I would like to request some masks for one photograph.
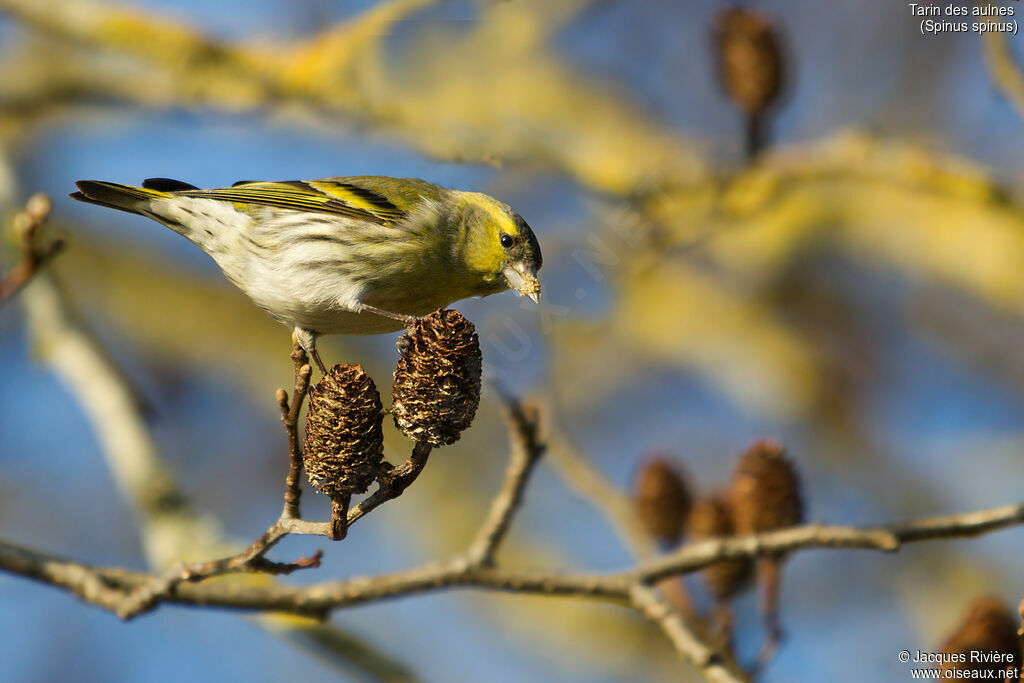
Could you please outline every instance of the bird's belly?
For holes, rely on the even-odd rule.
[[[400,321],[367,312],[355,312],[362,303],[393,313],[416,316],[425,315],[471,293],[450,285],[450,278],[438,277],[436,269],[426,269],[421,273],[402,273],[400,277],[374,278],[357,283],[340,273],[324,270],[315,277],[300,278],[285,263],[277,263],[251,255],[249,259],[239,260],[217,259],[225,275],[245,292],[254,302],[281,322],[291,327],[297,326],[319,334],[371,335],[397,331],[404,327]]]
[[[397,320],[365,311],[358,313],[343,307],[325,307],[297,305],[293,300],[287,305],[276,307],[279,312],[283,308],[289,309],[285,315],[274,315],[288,326],[297,326],[324,335],[338,334],[349,335],[367,335],[387,333],[403,329],[403,323]],[[453,299],[443,296],[436,296],[413,300],[390,297],[382,301],[371,294],[360,298],[362,302],[392,313],[416,316],[426,315],[451,303]],[[275,307],[266,307],[273,315]]]
[[[318,314],[301,320],[300,325],[305,328],[321,334],[365,335],[380,334],[400,330],[405,326],[399,321],[367,312],[357,313],[349,311],[338,310],[325,314]]]

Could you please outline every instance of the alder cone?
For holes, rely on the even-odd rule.
[[[694,541],[712,538],[734,536],[735,528],[732,512],[727,498],[721,494],[714,494],[698,500],[690,513],[688,524],[688,532]],[[746,587],[752,577],[753,562],[747,560],[729,560],[710,565],[700,572],[702,580],[713,597],[719,602],[729,600]]]
[[[372,379],[360,365],[344,365],[336,364],[309,392],[310,401],[306,422],[303,458],[309,482],[331,497],[364,492],[375,479],[383,454],[383,409],[379,393]]]
[[[641,468],[635,480],[633,496],[634,507],[639,520],[644,529],[650,537],[665,545],[674,545],[681,540],[692,503],[691,495],[685,480],[673,465],[664,458],[651,458]]]
[[[445,308],[420,319],[399,338],[398,346],[402,354],[394,373],[392,414],[396,425],[409,439],[437,446],[448,445],[456,442],[473,421],[479,402],[481,385],[482,357],[474,325],[457,311]]]
[[[758,12],[740,7],[722,11],[716,15],[713,21],[713,34],[719,81],[726,94],[740,110],[749,115],[757,115],[763,113],[779,98],[784,82],[784,63],[780,37],[768,19]]]
[[[972,602],[957,630],[946,639],[942,646],[942,652],[946,654],[962,654],[965,662],[943,662],[941,669],[944,677],[947,671],[1003,672],[1010,667],[1020,667],[1022,660],[1021,644],[1014,618],[1009,609],[998,598],[984,597]],[[1009,655],[1010,659],[999,662],[972,662],[971,651],[994,652],[1004,655]],[[994,680],[1007,680],[998,675]]]
[[[729,492],[729,501],[737,534],[742,535],[769,531],[799,524],[803,521],[803,506],[799,476],[781,445],[770,441],[757,442],[740,456],[735,465]]]

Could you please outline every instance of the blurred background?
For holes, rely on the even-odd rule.
[[[1020,499],[1024,399],[1024,122],[992,76],[1022,54],[1014,37],[987,42],[976,33],[922,36],[905,3],[757,2],[782,37],[785,87],[764,118],[765,149],[747,159],[743,116],[718,82],[711,24],[724,3],[602,0],[412,1],[136,0],[128,6],[68,0],[58,12],[41,0],[0,0],[0,202],[8,214],[40,190],[55,198],[50,228],[69,244],[53,265],[72,306],[137,392],[165,465],[196,508],[233,539],[254,539],[278,515],[286,451],[273,390],[292,384],[288,333],[233,288],[203,252],[154,222],[70,201],[77,178],[133,183],[156,175],[216,188],[244,179],[287,180],[361,174],[408,176],[494,195],[515,207],[535,229],[544,250],[542,307],[510,294],[458,303],[480,332],[486,372],[520,395],[539,397],[552,414],[551,427],[618,487],[628,489],[639,464],[654,451],[676,459],[701,491],[726,483],[734,457],[758,437],[785,442],[802,476],[809,520],[863,525],[988,507]],[[1018,549],[1024,530],[1013,529],[975,540],[913,545],[896,556],[854,551],[805,551],[792,556],[783,575],[781,608],[787,639],[761,680],[905,680],[898,650],[935,649],[973,598],[992,593],[1014,606],[1023,594]],[[695,676],[656,630],[627,609],[568,600],[453,591],[341,611],[332,623],[424,680],[672,680]],[[380,678],[380,671],[313,655],[236,614],[166,607],[126,625],[51,588],[0,575],[0,660],[8,680],[180,681]],[[89,419],[28,333],[27,311],[16,299],[0,313],[0,537],[87,562],[144,569],[146,561],[131,504],[119,493]],[[499,401],[491,390],[463,440],[438,452],[414,488],[358,525],[342,545],[291,537],[272,554],[284,559],[325,548],[324,567],[287,580],[301,582],[399,569],[460,551],[499,485],[508,449]],[[614,570],[633,561],[600,514],[550,467],[541,465],[503,556],[510,566]],[[393,336],[322,340],[327,362],[361,362],[385,388],[397,356]],[[737,656],[749,662],[764,638],[750,591],[736,601]],[[405,456],[405,440],[386,432],[392,462]],[[307,493],[306,516],[324,518],[327,504]],[[4,266],[18,258],[7,243]]]

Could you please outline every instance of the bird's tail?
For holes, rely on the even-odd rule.
[[[82,180],[75,183],[80,191],[70,194],[70,197],[77,200],[137,214],[145,214],[149,208],[151,200],[171,197],[167,192],[145,187],[137,187],[102,181]]]

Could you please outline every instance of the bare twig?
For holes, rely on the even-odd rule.
[[[1020,117],[1024,119],[1024,74],[1013,56],[1008,35],[1003,32],[996,31],[985,33],[982,38],[985,62],[989,74],[995,84],[1016,110]]]
[[[419,475],[425,466],[432,448],[429,444],[418,442],[414,447],[410,458],[400,466],[391,466],[387,463],[383,464],[378,479],[378,489],[371,495],[350,509],[348,513],[348,525],[350,525],[380,505],[401,495],[405,490]]]
[[[629,550],[635,561],[641,562],[657,556],[657,545],[644,528],[629,497],[613,485],[593,464],[588,458],[577,449],[565,433],[553,443],[550,462],[554,462],[564,481],[599,510]],[[682,628],[689,629],[691,638],[697,641],[707,638],[712,630],[699,613],[686,584],[680,576],[671,576],[655,582],[655,587],[666,597],[666,602],[681,618]],[[722,656],[732,659],[728,651],[723,651]]]
[[[545,451],[545,447],[539,437],[538,410],[533,406],[525,406],[513,399],[503,396],[509,413],[511,438],[513,449],[501,490],[493,501],[487,516],[466,554],[467,561],[476,564],[493,565],[496,552],[507,532],[513,516],[521,503],[531,472]]]
[[[738,680],[716,652],[693,635],[677,612],[652,587],[659,579],[697,569],[725,559],[753,558],[813,547],[850,548],[896,551],[905,543],[974,536],[1024,522],[1024,503],[958,515],[925,519],[883,527],[861,528],[813,524],[759,535],[693,543],[664,558],[645,562],[633,569],[612,574],[588,573],[577,574],[507,570],[484,564],[473,564],[464,557],[388,575],[356,578],[301,587],[210,583],[175,582],[164,594],[154,591],[162,577],[144,573],[89,567],[0,541],[0,569],[66,589],[89,603],[121,614],[135,606],[141,595],[150,600],[248,610],[277,611],[321,618],[333,610],[445,588],[473,588],[603,601],[635,607],[664,630],[679,654],[696,665],[711,680]]]
[[[742,679],[726,668],[721,658],[711,649],[698,640],[688,628],[682,618],[658,592],[647,586],[638,583],[630,586],[629,595],[632,605],[646,617],[661,628],[679,655],[700,670],[707,680],[724,683],[738,683]]]
[[[181,564],[130,591],[116,611],[121,619],[131,619],[156,607],[162,599],[171,594],[179,584],[185,581],[201,581],[211,577],[232,573],[255,572],[281,575],[291,573],[299,569],[319,567],[322,554],[319,550],[310,558],[304,557],[288,564],[266,560],[265,554],[288,534],[329,535],[323,524],[305,522],[300,519],[301,479],[303,465],[302,448],[298,427],[299,416],[310,386],[311,370],[305,351],[294,337],[290,355],[294,372],[294,389],[290,404],[286,390],[278,389],[276,396],[287,436],[289,457],[289,468],[285,481],[284,504],[280,517],[262,536],[237,555],[207,561]]]
[[[58,254],[63,247],[63,242],[57,239],[43,246],[38,243],[39,231],[49,215],[51,204],[50,200],[45,194],[36,194],[28,200],[24,209],[15,216],[13,225],[19,244],[21,256],[20,260],[4,278],[0,279],[0,307],[16,295],[42,267]]]
[[[643,530],[634,513],[628,496],[604,477],[564,434],[555,433],[551,436],[548,443],[550,462],[568,486],[590,502],[602,513],[635,558],[646,559],[656,555],[656,545]]]
[[[174,603],[312,614],[438,589],[459,587],[575,597],[623,603],[629,602],[631,588],[637,583],[648,586],[668,576],[692,572],[716,562],[733,559],[747,559],[810,548],[846,548],[894,552],[907,543],[975,536],[1024,523],[1024,502],[964,514],[868,528],[812,524],[756,535],[715,539],[688,544],[668,556],[645,562],[631,569],[615,573],[554,573],[471,565],[462,558],[387,575],[354,578],[299,587],[276,585],[247,585],[220,583],[183,583],[166,599]],[[0,570],[40,580],[82,594],[85,585],[82,572],[89,573],[113,588],[129,589],[154,579],[153,574],[89,567],[0,541]],[[109,608],[103,600],[87,600],[94,604]]]
[[[294,387],[291,404],[289,406],[287,392],[283,389],[279,389],[276,396],[287,435],[289,449],[290,465],[285,484],[284,505],[281,518],[296,519],[301,517],[300,503],[301,493],[301,477],[303,469],[302,448],[298,432],[298,422],[302,407],[310,386],[311,368],[305,351],[293,336],[293,346],[290,354],[294,369]]]
[[[163,575],[156,576],[129,592],[129,596],[116,612],[124,619],[132,618],[156,607],[162,600],[170,598],[183,582],[200,582],[213,577],[236,573],[256,573],[289,574],[300,569],[319,567],[322,555],[320,551],[309,557],[286,563],[270,561],[264,556],[287,535],[318,535],[337,540],[336,519],[329,522],[312,522],[289,516],[287,504],[289,494],[286,489],[286,506],[280,518],[246,549],[238,554],[208,561],[182,564]],[[380,505],[401,495],[420,473],[427,461],[432,446],[417,442],[408,461],[396,467],[385,464],[379,476],[377,491],[348,512],[346,528]],[[300,406],[300,396],[305,396],[311,367],[293,351],[292,357],[296,364],[296,393],[285,421],[287,428],[293,410],[297,416]],[[301,448],[298,448],[299,458],[293,458],[286,485],[288,490],[296,461],[301,465]],[[289,428],[290,442],[292,432]]]
[[[783,558],[777,556],[761,557],[757,564],[757,579],[759,594],[760,609],[766,635],[757,659],[756,671],[761,671],[771,662],[778,650],[784,636],[779,616],[779,596],[781,577],[781,565]]]

